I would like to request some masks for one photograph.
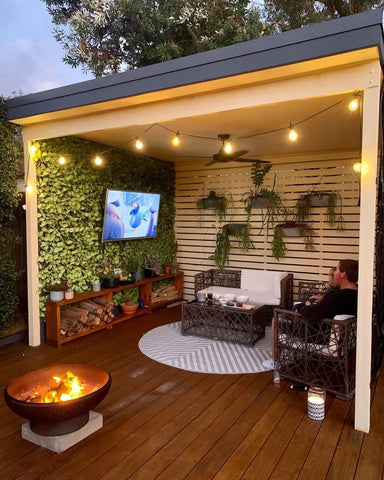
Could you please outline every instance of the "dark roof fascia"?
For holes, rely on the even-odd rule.
[[[99,103],[182,86],[268,69],[377,46],[379,50],[381,64],[384,64],[383,33],[383,9],[378,9],[274,35],[157,64],[67,86],[7,100],[8,116],[9,120]]]

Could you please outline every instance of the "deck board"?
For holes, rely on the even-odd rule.
[[[325,479],[382,479],[384,464],[384,402],[384,382],[381,376],[372,391],[372,407],[371,432],[367,434],[353,430],[354,401],[345,402],[328,395],[326,405],[326,419],[322,422],[311,421],[306,415],[306,393],[291,391],[288,383],[283,381],[280,389],[273,386],[271,372],[249,375],[209,375],[183,371],[155,362],[141,354],[137,343],[144,333],[158,325],[180,320],[180,307],[163,309],[68,343],[57,349],[46,345],[31,347],[21,342],[0,347],[0,376],[3,387],[14,378],[29,371],[58,363],[87,363],[101,366],[112,374],[111,390],[95,410],[103,414],[104,427],[60,455],[21,439],[20,427],[26,421],[11,413],[2,397],[0,404],[0,477],[9,480],[145,480],[204,480]]]

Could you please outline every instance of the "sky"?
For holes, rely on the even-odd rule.
[[[6,98],[12,96],[19,95],[20,90],[25,95],[79,82],[94,78],[81,72],[81,68],[73,69],[62,61],[65,53],[63,48],[55,39],[52,33],[53,26],[46,8],[46,3],[39,0],[0,0],[0,17],[1,21],[0,36],[0,95]]]

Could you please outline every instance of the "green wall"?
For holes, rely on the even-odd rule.
[[[77,292],[90,289],[92,282],[98,278],[102,260],[106,258],[110,260],[114,268],[124,268],[125,264],[131,260],[139,260],[143,265],[143,259],[146,253],[153,252],[160,254],[163,262],[174,261],[174,209],[175,175],[173,164],[141,155],[72,137],[64,137],[39,142],[40,151],[37,152],[36,159],[38,203],[39,251],[39,287],[41,293],[45,285],[67,280],[68,284]],[[161,194],[158,228],[156,238],[146,239],[101,243],[106,188],[154,192]],[[93,158],[98,154],[104,159],[103,167],[96,167],[93,163]],[[58,159],[62,154],[68,161],[64,166],[59,165]],[[47,297],[41,294],[41,312],[44,316],[44,304]]]

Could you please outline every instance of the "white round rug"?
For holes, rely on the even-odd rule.
[[[270,327],[266,328],[266,337],[258,341],[253,348],[241,345],[193,336],[185,336],[180,333],[181,322],[176,322],[155,328],[143,335],[139,342],[140,351],[150,358],[161,363],[181,369],[202,373],[225,374],[239,374],[256,373],[271,370],[262,366],[263,361],[271,358]]]

